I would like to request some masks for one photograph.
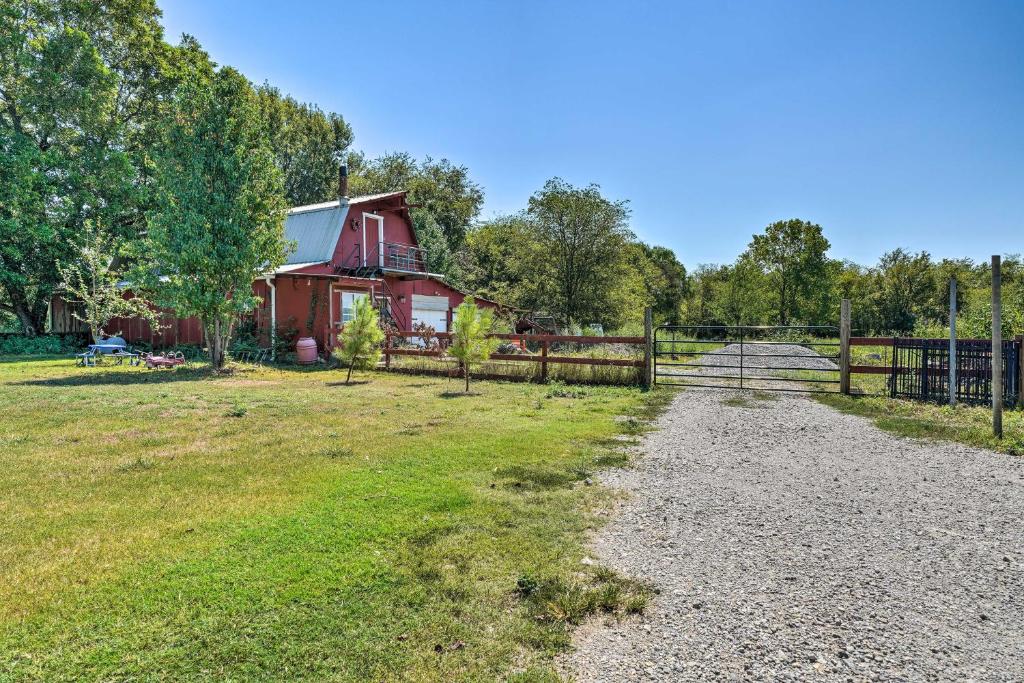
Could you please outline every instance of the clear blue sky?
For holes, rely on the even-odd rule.
[[[519,0],[504,2],[160,0],[169,39],[186,31],[197,37],[218,63],[235,65],[255,82],[268,81],[297,98],[343,115],[355,129],[355,147],[373,155],[398,149],[464,163],[486,191],[485,217],[522,208],[530,194],[555,174],[576,184],[599,183],[607,197],[631,200],[633,229],[642,240],[671,247],[685,264],[730,261],[770,221],[798,216],[822,224],[835,256],[869,264],[895,246],[983,260],[993,253],[1024,252],[1024,5],[1023,1],[833,2],[631,2]]]

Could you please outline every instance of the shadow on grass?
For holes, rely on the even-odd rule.
[[[450,399],[470,397],[477,397],[482,395],[481,393],[472,391],[468,392],[460,391],[446,391],[439,394],[438,396],[443,399]]]
[[[200,379],[214,379],[222,376],[207,368],[195,369],[164,369],[160,370],[134,369],[126,372],[108,371],[96,373],[86,367],[89,373],[70,376],[28,380],[8,383],[12,386],[67,387],[118,385],[159,384],[183,381],[194,381]]]
[[[348,382],[342,381],[325,382],[325,386],[332,387],[340,387],[353,386],[366,385],[372,383],[368,380],[360,380],[356,381],[352,381]]]

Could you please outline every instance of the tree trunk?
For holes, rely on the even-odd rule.
[[[469,364],[465,363],[463,366],[464,375],[465,379],[465,393],[469,394],[470,388],[470,379]]]
[[[47,307],[44,302],[30,302],[23,290],[8,287],[7,290],[11,303],[10,307],[21,325],[25,335],[31,337],[36,336],[45,332]]]
[[[22,326],[23,331],[26,336],[31,337],[37,336],[39,329],[28,310],[23,305],[15,305],[15,314]]]
[[[224,364],[224,360],[223,337],[221,331],[221,320],[215,320],[213,326],[213,334],[208,336],[213,338],[209,340],[210,344],[210,348],[211,362],[214,369],[221,369]]]
[[[349,384],[356,359],[354,358],[353,358],[350,364],[345,384]]]

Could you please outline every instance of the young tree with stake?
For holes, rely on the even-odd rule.
[[[465,379],[465,391],[469,394],[471,365],[487,360],[497,347],[499,340],[486,336],[491,332],[494,321],[492,309],[479,309],[472,297],[468,297],[455,310],[451,333],[451,343],[448,353],[458,359],[463,366]]]
[[[379,361],[381,353],[380,346],[386,336],[379,324],[378,314],[367,297],[359,297],[354,304],[352,320],[345,324],[339,335],[340,349],[336,352],[339,359],[348,366],[346,385],[350,382],[353,368],[368,369],[374,367]]]

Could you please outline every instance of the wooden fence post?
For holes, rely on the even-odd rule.
[[[851,305],[849,299],[842,299],[841,304],[840,329],[840,393],[846,395],[850,395],[851,354],[850,349],[851,325]]]
[[[1002,354],[1001,305],[1001,257],[993,254],[992,259],[992,357],[991,361],[992,379],[993,434],[998,438],[1003,438],[1002,412],[1003,407]]]
[[[546,340],[542,341],[541,355],[544,360],[541,361],[541,377],[542,381],[547,381],[548,375],[548,364],[546,360],[549,349],[549,342]]]
[[[949,292],[950,302],[949,306],[950,316],[949,356],[948,364],[949,370],[949,404],[954,407],[957,402],[957,351],[956,328],[957,306],[957,282],[955,277],[951,277],[949,284]]]
[[[644,317],[644,336],[645,340],[644,355],[644,361],[642,385],[646,388],[650,387],[651,383],[653,352],[653,312],[651,307],[646,307]]]

